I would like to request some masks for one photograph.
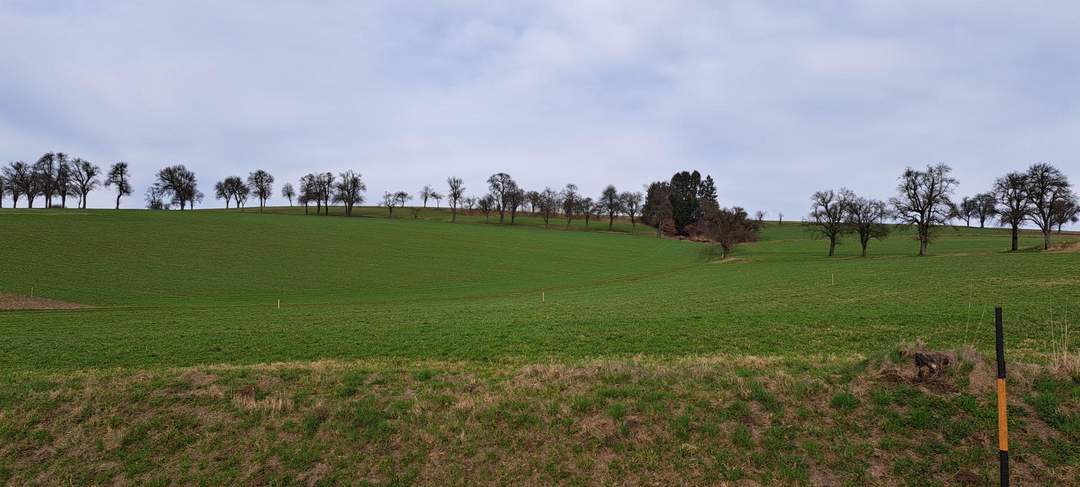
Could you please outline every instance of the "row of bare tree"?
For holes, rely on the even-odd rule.
[[[32,208],[36,199],[42,197],[46,208],[57,206],[65,208],[69,197],[78,199],[80,208],[86,208],[88,194],[102,185],[100,167],[82,158],[72,157],[62,152],[51,152],[43,154],[33,165],[22,161],[11,162],[0,170],[0,208],[3,208],[4,197],[11,197],[12,207],[16,207],[22,198],[28,208]],[[117,162],[111,166],[103,182],[105,187],[113,187],[117,190],[116,205],[118,209],[121,197],[131,194],[130,176],[127,163]]]
[[[1048,163],[1035,163],[1025,171],[1011,172],[997,179],[990,191],[954,202],[953,195],[958,182],[951,174],[951,168],[944,164],[931,165],[922,170],[907,168],[900,177],[896,195],[887,202],[860,197],[848,189],[817,191],[811,197],[811,211],[807,220],[816,233],[829,241],[828,255],[832,256],[842,236],[848,233],[858,234],[864,257],[870,240],[883,238],[890,231],[887,222],[896,221],[914,228],[919,242],[919,255],[925,255],[936,230],[957,217],[970,225],[972,220],[978,220],[981,227],[995,218],[1011,229],[1011,250],[1019,250],[1019,227],[1027,222],[1039,228],[1043,236],[1043,249],[1051,247],[1051,233],[1055,227],[1060,231],[1065,224],[1080,221],[1080,205],[1068,179],[1059,169]]]

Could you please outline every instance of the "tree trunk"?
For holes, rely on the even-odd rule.
[[[920,243],[919,256],[924,256],[927,254],[928,244],[927,238],[923,234],[920,237]]]
[[[1049,226],[1043,231],[1044,243],[1044,250],[1049,250],[1051,243],[1051,230]]]
[[[116,204],[115,209],[118,210],[122,194],[118,192],[116,200]]]
[[[452,208],[452,223],[456,223],[456,207],[454,208]]]
[[[830,237],[830,243],[828,255],[830,257],[834,256],[835,249],[836,245],[836,241],[835,237]]]
[[[1013,225],[1011,229],[1011,251],[1018,251],[1018,225]]]
[[[861,257],[867,257],[867,253],[868,241],[865,240],[861,242],[862,251],[861,249]]]
[[[610,232],[613,228],[613,220],[614,216],[613,214],[609,214],[609,230]]]

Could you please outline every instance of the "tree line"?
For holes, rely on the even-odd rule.
[[[34,163],[19,161],[12,162],[0,170],[0,208],[3,208],[4,197],[11,197],[12,207],[16,207],[20,199],[24,200],[27,208],[33,208],[35,200],[39,197],[43,199],[44,207],[51,208],[57,205],[62,208],[67,207],[68,198],[78,199],[78,207],[86,209],[88,194],[103,185],[107,188],[114,188],[117,194],[115,206],[118,210],[121,198],[132,193],[128,164],[121,161],[110,166],[108,173],[103,175],[100,167],[82,158],[74,157],[62,152],[49,152],[44,154]]]
[[[1051,233],[1056,228],[1059,234],[1064,224],[1080,222],[1080,204],[1067,177],[1050,163],[1034,163],[1025,171],[1014,171],[998,178],[987,192],[954,200],[955,190],[959,183],[951,174],[951,168],[946,164],[929,165],[923,170],[908,168],[900,175],[896,195],[887,202],[858,196],[849,189],[816,191],[811,196],[811,210],[806,222],[816,234],[828,241],[828,255],[832,257],[844,234],[857,234],[865,258],[870,240],[885,238],[890,230],[888,222],[894,221],[914,229],[919,243],[919,255],[925,255],[936,231],[956,218],[970,227],[973,221],[978,221],[980,228],[995,219],[1011,229],[1011,251],[1019,249],[1019,228],[1026,222],[1033,224],[1042,232],[1044,250],[1051,248]]]

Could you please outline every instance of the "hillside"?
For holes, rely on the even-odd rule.
[[[0,211],[0,292],[26,300],[30,294],[78,309],[2,310],[0,323],[0,482],[89,483],[216,483],[228,478],[247,483],[476,484],[528,479],[530,483],[713,483],[740,480],[770,484],[986,483],[995,475],[992,373],[984,354],[993,349],[992,307],[1005,307],[1018,479],[1044,484],[1075,478],[1080,450],[1080,377],[1056,351],[1080,346],[1073,329],[1080,295],[1080,252],[1007,252],[1008,234],[998,229],[942,229],[927,258],[916,257],[911,234],[899,233],[871,246],[871,258],[857,258],[857,244],[844,244],[835,258],[798,223],[766,223],[761,241],[740,246],[733,258],[719,261],[709,245],[628,233],[629,223],[543,227],[542,220],[527,216],[511,228],[472,216],[450,225],[445,211],[399,212],[387,220],[384,209],[362,208],[354,218],[302,216],[302,209],[273,208],[266,212]],[[953,353],[957,368],[930,381],[916,380],[909,354],[924,347]],[[1034,248],[1040,239],[1026,234],[1022,245]]]

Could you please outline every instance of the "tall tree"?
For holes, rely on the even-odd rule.
[[[1019,240],[1019,228],[1031,213],[1031,205],[1028,195],[1028,183],[1026,174],[1019,172],[1011,172],[997,179],[994,184],[993,194],[997,202],[997,207],[996,211],[1002,223],[1011,226],[1011,251],[1017,251]]]
[[[132,187],[130,181],[130,174],[128,170],[128,163],[120,161],[111,166],[105,181],[105,187],[115,186],[117,192],[115,209],[119,209],[121,198],[132,194]]]
[[[321,204],[325,215],[328,216],[329,212],[330,201],[332,197],[335,177],[331,172],[325,172],[318,175],[315,180],[317,187],[317,194],[321,201]]]
[[[308,209],[310,202],[316,202],[317,206],[317,216],[321,208],[321,199],[319,196],[319,186],[317,182],[317,176],[311,173],[300,178],[300,185],[299,202],[304,205],[306,216],[308,213]]]
[[[577,209],[579,204],[578,200],[579,198],[577,185],[570,183],[565,186],[562,192],[562,197],[563,209],[567,220],[566,227],[569,228],[575,211]]]
[[[1074,224],[1080,221],[1080,203],[1076,194],[1070,194],[1067,198],[1058,200],[1054,205],[1053,209],[1054,219],[1057,226],[1057,232],[1060,234],[1064,225],[1070,223]]]
[[[255,197],[259,200],[260,212],[264,209],[266,202],[273,195],[272,186],[275,180],[272,175],[261,169],[259,169],[249,174],[247,183]]]
[[[518,188],[511,176],[505,173],[496,173],[487,180],[490,193],[495,200],[499,214],[499,222],[503,223],[506,209],[510,199],[510,194]]]
[[[816,235],[828,239],[829,243],[828,257],[834,256],[836,246],[839,242],[843,233],[847,230],[848,211],[853,193],[846,189],[842,189],[838,192],[831,190],[817,191],[811,197],[811,211],[809,215],[809,222]]]
[[[346,216],[352,216],[353,207],[357,204],[362,204],[364,200],[362,192],[366,191],[366,185],[362,180],[361,175],[351,170],[340,174],[340,180],[336,183],[335,188],[334,201],[345,204],[345,212]]]
[[[1041,229],[1043,236],[1043,250],[1049,249],[1051,244],[1051,234],[1056,222],[1054,211],[1054,207],[1057,202],[1067,199],[1072,193],[1070,184],[1067,178],[1060,170],[1048,163],[1039,163],[1031,165],[1027,171],[1028,197],[1031,204],[1030,221]]]
[[[619,197],[619,193],[613,185],[608,185],[603,191],[598,202],[602,207],[604,212],[609,216],[609,231],[613,229],[613,223],[615,215],[622,211],[621,205],[621,201]]]
[[[465,189],[462,178],[457,177],[447,177],[447,184],[449,188],[447,195],[452,212],[452,223],[456,223],[456,216],[458,207],[461,205]]]
[[[662,237],[666,225],[674,231],[672,199],[671,196],[671,185],[666,182],[652,182],[647,189],[645,205],[642,210],[642,217],[644,222],[648,225],[656,228],[657,238]]]
[[[97,177],[101,171],[99,167],[86,160],[79,158],[72,160],[71,175],[72,185],[75,189],[80,199],[80,205],[82,209],[87,209],[87,198],[89,193],[98,187],[100,183]]]
[[[950,176],[951,168],[945,164],[929,165],[924,172],[908,167],[899,178],[898,195],[890,200],[899,220],[916,228],[919,244],[919,256],[926,255],[934,228],[947,222],[950,214],[951,204],[950,196],[958,182]]]
[[[287,198],[290,207],[294,206],[293,205],[293,200],[296,196],[296,191],[294,187],[291,183],[287,182],[282,186],[281,192],[281,196]]]
[[[699,210],[701,191],[701,180],[700,173],[696,170],[692,172],[684,171],[676,174],[672,177],[670,185],[671,191],[671,197],[672,213],[676,232],[681,235],[686,235],[686,227],[696,221],[700,214]]]
[[[623,211],[628,215],[631,220],[632,226],[632,233],[636,233],[636,216],[640,213],[643,196],[640,192],[631,192],[622,192],[619,197]]]
[[[884,223],[888,211],[886,203],[882,201],[860,197],[851,194],[846,198],[848,206],[846,213],[847,223],[853,231],[858,234],[861,247],[861,256],[866,258],[869,241],[873,239],[884,239],[889,233],[890,227]]]

